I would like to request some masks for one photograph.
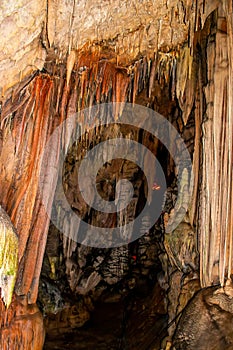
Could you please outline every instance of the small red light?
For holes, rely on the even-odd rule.
[[[136,255],[133,255],[132,257],[135,262],[137,258]]]
[[[160,190],[161,186],[159,185],[155,182],[154,181],[152,188],[152,190]]]

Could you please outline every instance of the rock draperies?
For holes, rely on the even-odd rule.
[[[232,35],[232,3],[225,0],[223,8],[219,6],[216,26],[212,34],[215,38],[215,42],[208,42],[207,47],[207,83],[204,89],[204,93],[206,101],[206,115],[202,117],[202,159],[200,192],[199,215],[198,231],[200,243],[199,245],[200,257],[200,274],[201,282],[203,287],[218,283],[225,284],[227,279],[230,280],[233,266],[232,254],[233,222],[233,194],[232,190],[233,178],[233,146],[232,142],[233,130],[232,97],[233,76],[232,75],[232,54],[233,50]]]
[[[0,158],[1,169],[0,174],[1,187],[0,191],[1,203],[10,216],[18,233],[19,264],[13,301],[8,310],[1,302],[1,312],[2,324],[0,342],[1,349],[23,348],[28,349],[41,349],[43,344],[43,322],[41,314],[35,304],[36,303],[40,273],[47,236],[49,219],[40,201],[40,194],[49,193],[52,197],[56,182],[56,174],[57,144],[51,151],[47,160],[47,168],[43,170],[42,185],[39,189],[39,174],[41,170],[41,160],[46,142],[50,134],[61,118],[55,116],[54,83],[49,76],[41,75],[34,78],[32,82],[4,106],[2,110],[1,127],[3,131],[3,140]],[[7,345],[9,341],[11,345]]]
[[[39,183],[39,175],[42,165],[41,160],[45,145],[54,128],[70,113],[95,102],[103,102],[106,96],[110,96],[110,82],[113,87],[112,100],[124,102],[130,94],[133,101],[142,86],[148,85],[150,95],[155,77],[171,82],[171,92],[179,101],[185,124],[188,120],[190,111],[195,107],[196,134],[194,156],[194,193],[192,206],[189,213],[191,224],[195,224],[199,240],[200,264],[200,273],[202,286],[207,286],[219,282],[223,284],[232,274],[233,196],[232,188],[233,176],[232,172],[233,154],[232,137],[233,131],[232,108],[233,99],[232,92],[232,51],[233,39],[232,6],[231,1],[225,0],[222,7],[215,1],[197,2],[198,6],[192,5],[190,1],[185,2],[186,16],[182,19],[189,29],[189,36],[182,37],[181,43],[187,40],[185,47],[157,51],[161,44],[153,48],[155,55],[138,59],[131,65],[119,66],[124,60],[119,61],[118,52],[111,58],[108,52],[107,58],[97,54],[98,46],[88,56],[82,57],[82,52],[77,52],[77,56],[69,56],[75,74],[71,74],[69,66],[67,73],[59,58],[52,48],[47,48],[48,53],[46,67],[48,74],[37,73],[16,91],[12,95],[2,107],[1,114],[0,194],[1,204],[10,216],[19,236],[19,266],[13,302],[7,312],[2,302],[3,328],[12,325],[11,334],[15,334],[15,344],[19,343],[19,335],[14,329],[19,328],[20,318],[13,321],[15,310],[23,310],[22,313],[37,314],[35,304],[37,296],[39,279],[47,235],[49,220],[40,202]],[[44,178],[40,191],[53,197],[56,184],[56,163],[60,141],[60,134],[56,144],[48,156],[47,167],[43,170]],[[203,46],[201,51],[207,58],[207,67],[206,80],[203,80],[202,64],[195,59],[197,43]],[[39,334],[42,329],[42,320],[35,317],[36,322],[31,321],[30,329],[37,327],[34,333]],[[207,16],[218,7],[218,15],[215,11],[216,28],[207,23]],[[207,31],[205,44],[197,39],[201,29]],[[70,33],[69,48],[77,49],[76,45],[72,46],[74,38]],[[2,349],[6,349],[6,338],[2,330]],[[49,40],[51,44],[55,40],[50,26]],[[33,349],[40,349],[43,336],[40,339]],[[179,77],[179,64],[185,68]],[[29,342],[28,338],[21,344],[27,348]],[[37,40],[35,44],[40,46],[40,56],[44,52]],[[92,46],[88,44],[88,50],[92,51]],[[99,80],[105,75],[104,81]],[[105,45],[111,45],[107,40]],[[43,64],[35,66],[42,68]]]

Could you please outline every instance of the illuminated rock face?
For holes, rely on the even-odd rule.
[[[173,326],[168,329],[170,342],[178,320],[177,316],[199,288],[221,283],[224,288],[224,293],[231,296],[233,211],[232,200],[232,135],[233,131],[232,114],[232,40],[233,30],[231,1],[198,1],[194,3],[188,1],[93,1],[66,2],[52,1],[12,2],[2,1],[0,5],[0,19],[2,35],[0,46],[0,84],[2,97],[0,135],[0,203],[9,216],[17,231],[17,236],[7,216],[0,221],[0,273],[1,295],[0,310],[1,316],[0,347],[5,350],[26,349],[39,350],[43,347],[44,333],[42,317],[36,305],[40,275],[43,259],[45,264],[44,270],[51,281],[46,286],[48,292],[44,297],[44,312],[59,313],[52,325],[45,325],[55,333],[62,320],[64,328],[79,327],[88,320],[93,309],[92,301],[102,293],[106,300],[119,300],[119,294],[110,295],[115,285],[122,283],[121,297],[125,295],[125,282],[129,291],[136,286],[141,290],[145,287],[139,278],[126,279],[129,268],[139,263],[144,278],[157,279],[151,272],[157,263],[158,281],[167,295],[161,303]],[[49,152],[41,186],[39,191],[39,176],[42,165],[42,154],[49,137],[57,125],[72,114],[96,103],[126,101],[150,107],[162,114],[171,121],[185,140],[192,157],[194,189],[192,202],[186,219],[176,229],[172,227],[165,239],[159,238],[162,253],[158,261],[157,245],[145,236],[136,247],[116,249],[105,260],[105,255],[79,246],[64,238],[56,240],[51,229],[44,259],[44,255],[49,225],[49,219],[40,203],[41,193],[48,199],[53,198],[57,180],[56,165],[59,146],[64,140],[58,136],[53,148]],[[67,278],[67,285],[75,297],[80,297],[80,303],[66,305],[60,290],[51,285],[58,277]],[[225,312],[232,314],[229,296],[215,295],[208,299],[214,318],[220,316],[215,311],[217,304]],[[175,203],[176,185],[171,181],[169,193],[171,205],[166,207],[162,221],[166,225],[166,219],[175,216],[171,209]],[[72,186],[72,191],[68,194],[82,216],[89,216],[88,209]],[[179,346],[187,349],[187,343],[180,343],[184,328],[190,329],[184,312],[173,341]],[[98,132],[88,129],[89,136],[80,141],[80,148],[89,147],[99,136]],[[164,165],[171,177],[175,172],[173,161],[165,155]],[[111,198],[114,175],[104,184]],[[116,218],[96,217],[94,221],[104,220],[111,226]],[[125,168],[126,175],[136,176],[136,171],[128,171],[129,163]],[[156,301],[159,289],[155,289],[151,299]],[[65,268],[60,277],[56,273],[63,264]],[[84,130],[87,125],[85,118],[80,121]],[[115,109],[115,119],[120,115],[121,110]],[[55,294],[57,303],[50,302]],[[200,344],[194,340],[193,348]],[[69,222],[61,218],[68,227]],[[157,150],[157,144],[152,142]]]
[[[87,0],[75,1],[34,0],[29,2],[25,0],[10,2],[3,0],[0,5],[0,29],[1,33],[0,54],[1,65],[0,72],[0,82],[1,96],[3,100],[10,94],[7,90],[34,72],[43,68],[45,59],[61,61],[65,59],[72,49],[79,49],[94,42],[101,42],[114,49],[119,58],[119,63],[132,60],[142,55],[150,55],[159,50],[168,51],[182,44],[188,40],[192,42],[194,30],[199,26],[197,17],[200,13],[202,26],[205,19],[218,5],[218,1],[206,1],[204,6],[201,1],[196,5],[188,1],[174,0],[170,1],[158,0],[160,1],[147,0],[139,1],[135,0],[119,1],[91,1]]]
[[[11,87],[20,82],[22,78],[31,74],[37,70],[43,68],[46,53],[41,44],[40,38],[46,14],[46,1],[30,1],[24,0],[12,2],[13,3],[3,0],[0,5],[0,30],[2,39],[0,44],[1,48],[0,59],[1,62],[0,73],[1,80],[5,82],[1,86],[1,97],[4,98],[6,90]]]

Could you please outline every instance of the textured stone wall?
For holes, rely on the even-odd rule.
[[[59,0],[34,0],[30,1],[20,0],[11,2],[3,0],[0,4],[0,31],[1,35],[0,50],[0,92],[2,101],[10,95],[10,88],[32,73],[43,68],[46,57],[49,59],[64,60],[71,49],[80,49],[85,44],[91,45],[95,42],[105,42],[108,47],[114,48],[119,58],[119,64],[131,61],[137,57],[145,54],[150,55],[160,49],[167,51],[182,44],[188,40],[192,44],[192,34],[198,22],[196,17],[201,16],[203,25],[206,16],[218,5],[218,0],[212,1],[193,3],[189,0],[184,1],[178,0],[152,0],[104,1],[98,0],[94,1],[86,0],[77,1]]]
[[[10,87],[19,82],[22,78],[43,67],[46,54],[46,52],[42,47],[40,38],[43,26],[45,22],[46,14],[46,0],[37,0],[31,1],[23,0],[11,1],[3,0],[0,4],[0,31],[1,35],[0,46],[0,89],[1,97],[5,97],[5,91]]]
[[[146,104],[152,96],[151,106],[166,116],[175,101],[179,105],[180,119],[176,118],[176,123],[181,126],[180,132],[189,134],[188,122],[195,120],[195,140],[192,139],[195,190],[188,225],[184,223],[170,236],[165,237],[166,249],[171,262],[164,262],[163,269],[165,276],[163,283],[172,286],[167,294],[170,304],[168,308],[169,321],[173,322],[199,285],[195,274],[191,275],[191,282],[180,261],[187,245],[192,248],[194,234],[199,233],[201,283],[204,288],[213,283],[229,284],[231,292],[232,254],[232,106],[232,59],[232,5],[230,1],[223,1],[224,6],[206,20],[208,16],[219,4],[218,0],[196,1],[155,1],[99,2],[79,1],[5,2],[1,2],[0,9],[1,40],[0,47],[0,86],[3,100],[10,96],[9,88],[22,81],[38,70],[45,69],[18,93],[14,92],[2,108],[1,119],[2,148],[1,153],[1,200],[19,232],[19,268],[15,291],[16,295],[24,298],[25,307],[22,313],[29,313],[28,305],[36,302],[40,272],[47,237],[48,221],[39,204],[37,193],[37,180],[42,152],[48,136],[56,123],[85,106],[103,102],[106,97],[110,101],[126,101],[129,96],[133,103],[140,103],[140,97]],[[17,310],[21,310],[21,300],[14,299],[8,311],[2,304],[2,327],[9,323]],[[18,324],[11,323],[12,327],[0,335],[2,347],[8,344],[9,334],[14,334],[11,349],[15,348],[20,336]],[[98,274],[80,275],[81,291],[92,288],[102,270],[98,269]],[[50,250],[48,257],[52,275],[56,273],[56,257]],[[169,96],[172,102],[161,107],[159,95]],[[51,184],[42,189],[52,195],[55,184],[50,173]],[[117,264],[107,265],[112,267],[107,272],[107,283],[111,282],[111,273]],[[36,349],[40,349],[43,339],[35,334]],[[91,89],[89,83],[97,71],[98,78]],[[29,328],[42,330],[41,317],[38,326],[32,323]],[[183,228],[188,226],[191,239],[186,239]],[[71,278],[70,288],[80,293],[79,289]],[[21,344],[25,349],[30,339],[25,338]],[[79,250],[79,254],[87,260],[87,252]],[[174,245],[174,239],[180,240],[183,244]],[[142,98],[141,85],[147,90]],[[109,77],[114,88],[110,93]],[[85,321],[89,316],[89,311],[85,310]],[[174,330],[170,326],[169,341]],[[79,259],[75,267],[82,268]],[[73,265],[68,260],[67,271]],[[185,259],[185,265],[194,266]],[[65,252],[69,244],[64,241]],[[109,261],[118,262],[114,256]],[[166,86],[166,90],[160,90],[161,86]]]
[[[184,11],[181,2],[174,0],[167,2],[163,0],[155,1],[150,0],[110,1],[100,1],[82,0],[78,2],[72,1],[56,1],[52,0],[48,2],[48,38],[50,46],[58,48],[66,53],[68,44],[70,48],[78,48],[82,46],[87,42],[99,41],[112,39],[116,41],[117,50],[130,47],[138,52],[150,48],[154,49],[158,46],[162,46],[181,43],[186,39],[188,28],[184,20]]]

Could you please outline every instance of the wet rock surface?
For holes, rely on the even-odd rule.
[[[179,322],[174,336],[172,349],[182,350],[184,349],[191,350],[198,349],[203,350],[205,349],[210,350],[214,349],[218,350],[227,349],[233,349],[233,339],[232,324],[233,320],[232,297],[227,296],[224,291],[215,287],[216,288],[207,288],[197,293],[184,310]]]
[[[232,291],[208,289],[195,293],[202,287],[225,282],[232,274],[232,122],[231,114],[232,96],[232,3],[228,1],[172,1],[142,1],[130,1],[129,12],[126,3],[111,3],[82,1],[66,4],[65,9],[59,9],[59,1],[1,3],[0,24],[2,30],[1,99],[8,97],[5,90],[34,72],[1,108],[1,202],[19,231],[19,267],[13,302],[8,310],[1,304],[1,348],[41,348],[44,336],[42,318],[35,304],[45,244],[47,237],[48,220],[38,201],[38,177],[44,145],[54,125],[85,107],[104,102],[140,102],[161,112],[181,133],[192,156],[194,172],[194,194],[187,218],[179,223],[173,203],[167,205],[159,224],[138,241],[115,249],[102,250],[83,247],[54,230],[50,230],[40,289],[39,301],[49,336],[54,338],[61,332],[67,336],[64,348],[74,346],[67,339],[70,332],[94,322],[97,326],[83,337],[82,346],[92,346],[92,342],[83,344],[94,334],[98,334],[98,347],[128,348],[159,347],[153,337],[158,336],[155,316],[163,304],[167,320],[168,342],[164,348],[185,349],[232,349]],[[135,197],[131,207],[120,216],[96,215],[82,201],[72,177],[66,177],[67,193],[71,205],[83,218],[92,223],[105,223],[107,227],[125,223],[138,213],[144,201],[146,186],[140,178],[138,169],[128,161],[122,164],[122,172],[127,179],[134,180]],[[100,193],[108,200],[114,199],[116,178],[112,174],[117,162],[113,162],[102,168],[98,176]],[[114,317],[101,319],[98,305],[105,315],[115,315],[117,332],[106,341],[100,327],[101,321],[107,326]],[[177,199],[171,179],[176,172],[172,159],[164,153],[163,164],[169,179],[170,198]],[[43,184],[46,195],[53,197],[55,177],[53,170],[48,167]],[[95,136],[87,130],[80,144],[82,149],[90,148]],[[183,172],[181,187],[184,202],[189,187]],[[123,316],[119,322],[115,312],[115,305],[119,306]],[[143,217],[142,225],[149,227],[151,217]],[[55,145],[47,161],[57,157]],[[88,40],[87,46],[81,53],[77,49]],[[90,197],[94,200],[90,182],[87,176]],[[64,216],[64,226],[69,228],[69,217]],[[171,225],[164,238],[167,218]],[[164,292],[166,296],[160,304],[156,303]],[[155,310],[148,314],[149,305],[155,305]],[[106,309],[106,302],[113,304],[110,311]],[[200,262],[196,249],[197,240],[199,244]],[[17,295],[24,299],[23,303],[16,301]],[[115,110],[116,121],[121,111]],[[154,288],[150,301],[146,299]],[[73,344],[78,342],[73,332]],[[73,165],[70,158],[69,175]],[[154,167],[150,163],[152,179]],[[115,130],[117,137],[121,131]],[[81,232],[85,236],[90,232]],[[153,140],[156,149],[158,144]]]
[[[1,82],[0,86],[1,96],[4,100],[6,90],[10,88],[32,73],[42,69],[46,59],[51,60],[65,59],[72,49],[79,49],[85,45],[91,45],[96,42],[103,42],[110,47],[114,48],[121,60],[121,64],[149,51],[152,54],[161,47],[167,47],[171,48],[187,40],[190,25],[189,21],[194,22],[198,9],[194,8],[187,1],[188,12],[181,1],[172,1],[168,3],[161,0],[155,2],[146,0],[140,2],[133,0],[123,2],[119,0],[114,2],[82,0],[78,2],[72,1],[54,1],[36,0],[30,1],[23,0],[9,4],[6,0],[0,3],[0,29],[2,34],[0,59],[2,63],[0,71]],[[209,13],[209,3],[205,10]]]

